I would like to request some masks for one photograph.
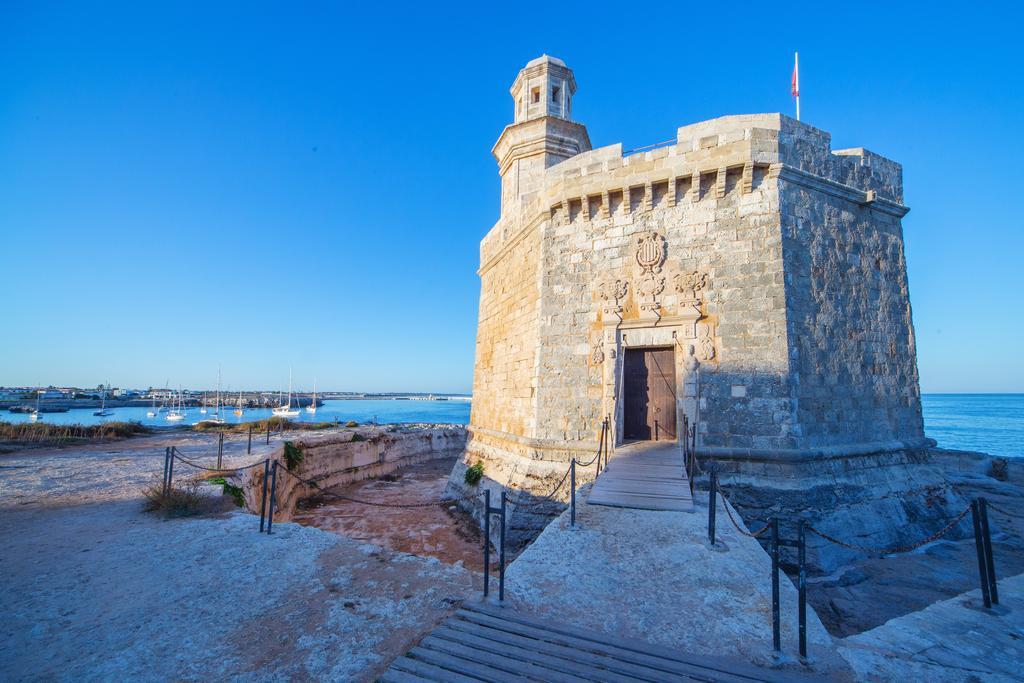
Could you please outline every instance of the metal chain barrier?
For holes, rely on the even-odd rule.
[[[530,507],[537,506],[551,501],[556,493],[559,491],[571,472],[571,464],[570,467],[563,476],[562,478],[551,492],[545,496],[526,502],[517,502],[516,506]]]
[[[322,495],[335,499],[376,507],[403,509],[424,508],[439,505],[444,505],[466,501],[483,496],[481,492],[457,498],[444,499],[423,503],[400,504],[396,503],[384,503],[359,499],[335,493],[325,490],[316,483],[305,479],[283,467],[283,471],[302,483],[315,489]]]
[[[729,519],[733,525],[742,535],[753,538],[758,538],[771,529],[771,521],[767,524],[759,531],[752,533],[743,529],[740,526],[734,518],[730,508],[731,507],[723,492],[722,496],[723,500],[723,505],[727,513]]]
[[[197,469],[212,472],[236,472],[264,465],[264,459],[248,465],[232,468],[211,468],[200,465],[184,458],[176,452],[176,447],[173,456],[175,459]]]
[[[922,540],[910,545],[889,549],[868,547],[844,542],[815,528],[809,524],[805,525],[807,530],[832,543],[848,549],[871,554],[888,555],[905,553],[917,549],[942,537],[956,526],[972,510],[969,505],[944,527]]]

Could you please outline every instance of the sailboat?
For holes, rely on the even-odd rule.
[[[200,412],[201,414],[205,414],[209,411],[207,411],[206,403],[207,395],[205,391],[203,395],[203,400],[201,406]]]
[[[244,412],[242,400],[242,393],[240,390],[239,394],[237,406],[233,412],[237,416],[241,416]]]
[[[288,402],[272,409],[273,415],[281,417],[297,417],[300,413],[299,408],[293,408],[291,404],[292,396],[292,371],[290,367],[289,378]]]
[[[152,398],[152,408],[146,413],[147,417],[151,418],[156,416],[157,414],[156,398],[155,393]]]
[[[185,418],[185,412],[183,408],[183,401],[181,389],[179,388],[177,403],[177,406],[169,410],[165,418],[166,420],[174,422],[180,421]]]
[[[101,396],[101,406],[100,410],[93,412],[94,416],[108,416],[113,415],[113,411],[110,411],[105,408],[106,386]]]
[[[317,412],[316,384],[316,380],[314,377],[314,383],[312,401],[310,405],[305,408],[306,412],[313,414]]]
[[[40,397],[42,393],[42,390],[37,390],[37,399],[36,406],[34,410],[29,417],[30,421],[35,422],[42,419],[42,414],[40,410]]]
[[[218,367],[218,378],[216,399],[214,416],[205,418],[195,424],[223,424],[224,420],[221,414],[221,397],[220,393],[221,381],[221,374],[220,367]],[[205,402],[205,393],[204,396],[204,406],[200,413],[206,413]]]

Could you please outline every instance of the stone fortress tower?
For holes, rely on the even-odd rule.
[[[449,493],[466,493],[465,466],[482,462],[486,486],[506,488],[514,502],[544,495],[558,482],[573,456],[584,462],[593,458],[602,419],[609,415],[614,441],[680,438],[684,416],[697,427],[697,455],[707,464],[714,462],[733,498],[751,517],[786,511],[810,517],[825,530],[871,529],[878,543],[899,538],[871,520],[882,514],[913,537],[913,524],[948,490],[927,462],[901,221],[904,214],[901,165],[862,148],[832,150],[828,133],[780,114],[728,116],[678,128],[673,143],[625,154],[619,144],[592,149],[585,126],[571,120],[575,78],[563,61],[544,55],[521,69],[511,88],[515,115],[493,148],[502,182],[500,218],[480,243],[481,288],[470,435],[465,457],[452,473]],[[525,536],[534,522],[521,504],[511,519],[513,538]]]

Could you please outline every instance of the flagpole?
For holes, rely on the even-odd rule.
[[[799,80],[798,57],[798,52],[794,52],[795,60],[795,64],[794,69],[796,85],[796,119],[800,122],[800,107]]]

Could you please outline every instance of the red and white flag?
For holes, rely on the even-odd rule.
[[[794,68],[792,73],[791,88],[791,94],[796,100],[796,116],[797,120],[800,120],[800,106],[799,77],[798,54],[796,51],[794,54]]]
[[[799,97],[799,83],[798,60],[798,53],[795,53],[794,68],[792,74],[791,91],[792,97]]]

